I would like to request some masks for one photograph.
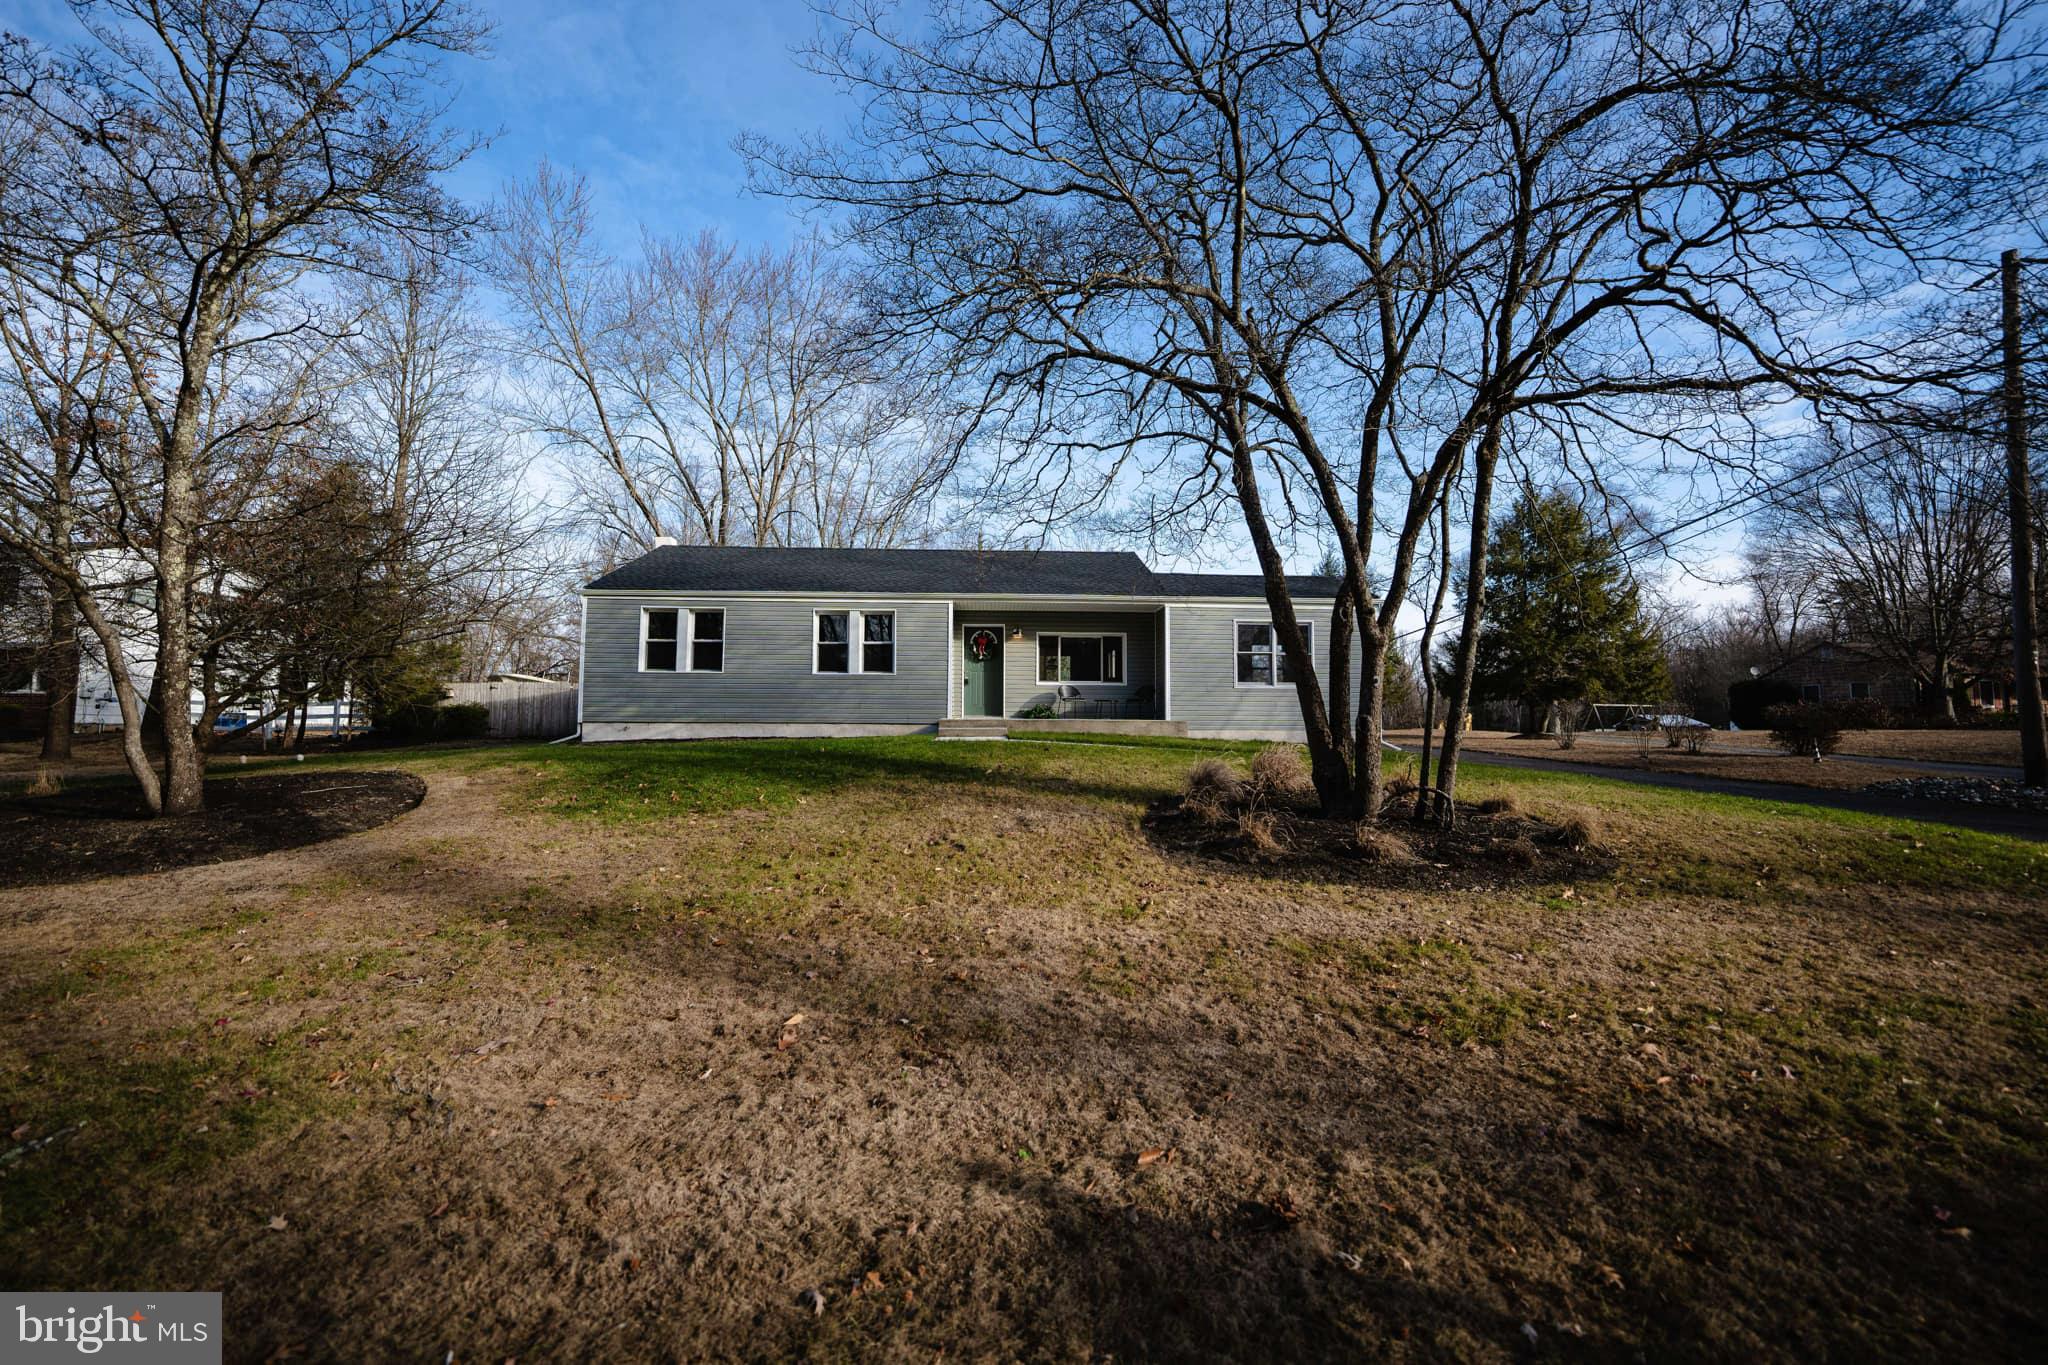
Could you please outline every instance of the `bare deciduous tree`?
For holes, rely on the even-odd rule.
[[[915,386],[885,369],[866,338],[847,277],[817,240],[751,253],[707,233],[686,241],[648,237],[638,263],[622,267],[600,252],[584,182],[544,164],[534,179],[507,192],[496,274],[514,309],[512,348],[524,374],[522,421],[557,452],[594,532],[633,544],[667,534],[691,543],[889,545],[924,540],[932,498],[945,471],[943,433],[935,430]]]
[[[2010,629],[2003,566],[2008,562],[2002,457],[1995,446],[1968,431],[1860,428],[1828,438],[1816,465],[1821,471],[1773,513],[1766,524],[1795,579],[1812,585],[1835,633],[1869,647],[1917,680],[1927,709],[1953,720],[1957,688],[1998,661]]]
[[[0,68],[0,109],[27,140],[9,157],[0,191],[0,266],[55,308],[82,310],[111,348],[146,440],[110,479],[126,509],[127,551],[146,561],[152,578],[158,690],[173,711],[161,774],[144,759],[132,697],[121,697],[129,761],[151,809],[185,813],[203,804],[202,757],[182,714],[194,672],[193,596],[211,457],[231,434],[206,429],[223,352],[250,351],[311,322],[283,289],[304,272],[357,268],[366,238],[439,234],[464,222],[435,181],[470,145],[440,130],[433,84],[442,58],[475,49],[483,28],[456,0],[283,0],[263,5],[82,0],[73,7],[89,38],[72,52],[44,51],[10,38]]]
[[[1296,682],[1316,783],[1326,810],[1370,814],[1378,809],[1382,661],[1438,504],[1465,472],[1472,552],[1438,789],[1451,796],[1477,638],[1495,464],[1518,432],[1588,450],[1671,430],[1677,414],[1709,409],[1736,423],[1763,403],[1898,384],[1897,348],[1861,322],[2016,182],[2006,175],[2042,118],[2044,80],[2009,8],[1732,0],[1682,5],[1625,0],[1296,5],[1062,0],[1030,9],[981,2],[941,6],[925,24],[895,25],[885,4],[846,0],[814,65],[852,91],[863,113],[843,142],[793,147],[751,142],[766,187],[843,208],[851,240],[876,267],[870,288],[904,345],[982,383],[981,431],[1007,443],[998,475],[1035,482],[1048,507],[1103,507],[1139,472],[1144,515],[1188,515],[1221,496],[1239,509]],[[1363,655],[1354,718],[1334,711],[1307,654],[1282,550],[1300,531],[1338,549]]]

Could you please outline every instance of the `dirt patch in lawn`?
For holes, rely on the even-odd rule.
[[[374,828],[421,804],[427,785],[417,774],[394,771],[315,771],[207,780],[205,810],[190,815],[151,819],[137,790],[120,783],[93,784],[46,796],[11,796],[0,800],[0,888],[58,884],[233,860],[314,843]]]

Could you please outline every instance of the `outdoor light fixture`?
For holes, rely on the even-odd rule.
[[[1023,632],[1021,626],[1013,625],[1010,628],[1009,638],[1013,641],[1021,641],[1023,637]]]

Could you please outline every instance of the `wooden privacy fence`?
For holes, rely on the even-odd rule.
[[[450,702],[483,704],[489,709],[489,735],[494,738],[555,738],[571,734],[577,727],[577,685],[563,682],[529,681],[502,681],[479,683],[449,683]]]

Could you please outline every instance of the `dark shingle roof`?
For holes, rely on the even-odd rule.
[[[1132,552],[931,550],[670,546],[656,548],[587,584],[590,589],[651,591],[1069,595],[1263,598],[1263,583],[1257,575],[1155,574]],[[1334,596],[1335,580],[1307,577],[1292,580],[1298,594]]]
[[[1265,590],[1263,576],[1195,573],[1156,573],[1152,576],[1160,586],[1159,595],[1177,597],[1264,598]],[[1312,598],[1335,598],[1339,583],[1337,578],[1308,575],[1294,575],[1287,580],[1294,596]]]

